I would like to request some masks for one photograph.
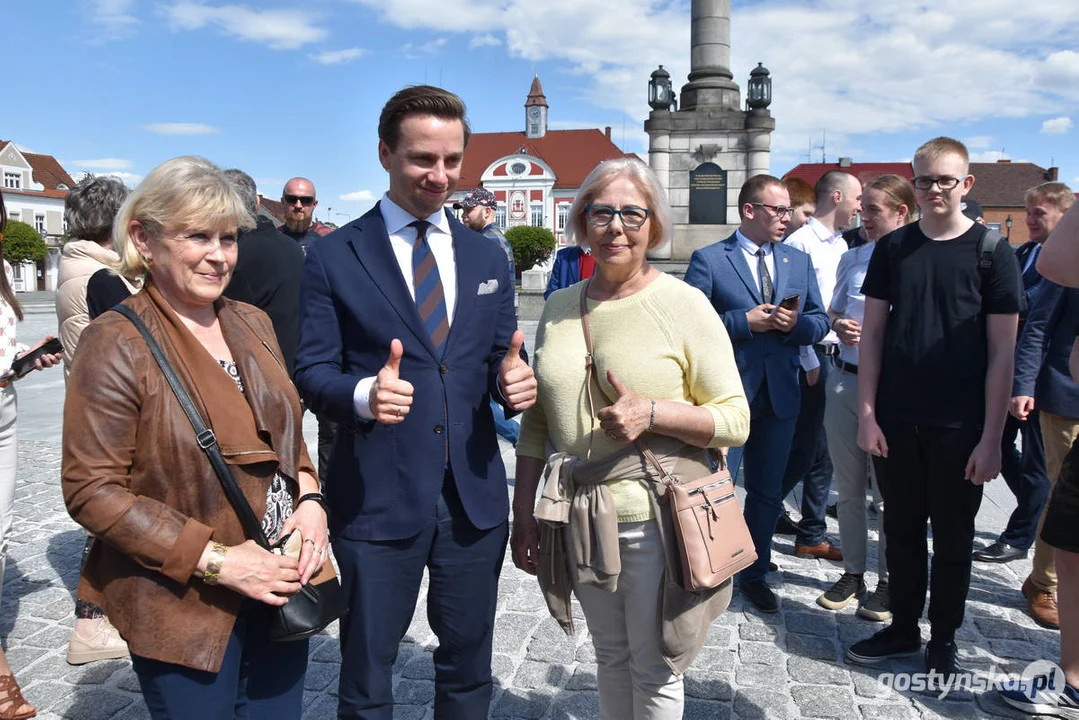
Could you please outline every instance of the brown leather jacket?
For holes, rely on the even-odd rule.
[[[197,446],[192,427],[135,326],[118,313],[105,313],[83,331],[69,378],[64,411],[62,486],[70,516],[98,538],[78,586],[78,597],[101,606],[136,655],[207,671],[218,672],[242,597],[221,586],[207,586],[192,574],[209,539],[235,546],[245,540],[241,525],[204,453]],[[265,512],[267,488],[277,470],[294,479],[299,471],[315,473],[303,440],[299,399],[285,369],[269,318],[255,307],[223,298],[216,303],[221,328],[239,369],[259,434],[271,445],[280,462],[230,466],[258,518]],[[143,291],[125,301],[142,318],[167,355],[205,418],[206,410],[198,398],[198,383],[178,361],[158,310]]]

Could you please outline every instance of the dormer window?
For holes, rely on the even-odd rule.
[[[21,189],[22,185],[22,173],[17,172],[4,171],[4,189]]]

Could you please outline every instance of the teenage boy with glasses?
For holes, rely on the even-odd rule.
[[[859,446],[872,456],[887,512],[884,517],[893,617],[892,625],[847,649],[851,662],[873,665],[887,658],[918,653],[922,647],[918,623],[925,603],[928,556],[926,522],[931,524],[933,539],[929,616],[931,636],[925,652],[926,667],[949,682],[961,670],[956,659],[955,633],[962,624],[970,577],[975,518],[982,498],[982,484],[996,476],[1001,466],[1000,441],[1011,390],[1018,316],[1022,303],[1020,268],[1008,243],[986,241],[987,228],[968,219],[960,204],[974,183],[965,146],[950,138],[935,138],[918,149],[913,158],[914,184],[922,219],[880,239],[873,253],[862,290],[866,297],[859,367]]]

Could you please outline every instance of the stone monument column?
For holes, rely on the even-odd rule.
[[[734,83],[730,67],[730,20],[731,0],[691,0],[691,68],[687,83],[681,90],[681,110],[691,110],[704,106],[715,107],[736,111],[740,110],[739,86]]]

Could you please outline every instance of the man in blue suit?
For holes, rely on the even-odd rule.
[[[782,481],[800,407],[799,346],[816,344],[828,333],[829,325],[809,255],[781,243],[791,212],[788,193],[780,179],[762,174],[749,179],[743,186],[738,199],[741,225],[732,237],[699,250],[692,255],[684,280],[704,292],[720,316],[730,336],[751,411],[751,434],[744,447],[732,449],[729,459],[732,474],[737,474],[742,456],[745,460],[745,483],[747,494],[744,513],[759,559],[739,575],[740,592],[762,612],[777,612],[778,600],[763,578],[770,564],[772,534],[782,510]]]
[[[430,573],[426,613],[440,644],[434,654],[436,718],[468,720],[487,716],[492,692],[491,659],[497,583],[507,538],[508,492],[489,401],[492,396],[512,414],[534,403],[537,383],[522,354],[523,333],[516,328],[512,283],[503,252],[489,240],[452,219],[443,206],[456,187],[469,134],[464,105],[456,95],[431,86],[417,86],[400,91],[384,106],[379,123],[379,160],[389,174],[389,191],[371,211],[309,248],[303,274],[296,382],[309,407],[339,423],[327,487],[331,535],[351,610],[342,620],[338,717],[389,720],[393,717],[392,666],[414,611],[424,569]]]
[[[1028,395],[1029,403],[1013,410],[1006,419],[1002,442],[1002,461],[1001,474],[1018,502],[1005,528],[996,541],[973,552],[973,560],[1000,563],[1026,558],[1029,549],[1034,543],[1039,520],[1049,495],[1050,483],[1047,473],[1046,459],[1040,427],[1039,409],[1034,406],[1033,385],[1034,377],[1029,375],[1030,393],[1013,392],[1013,396]],[[1067,185],[1057,182],[1047,182],[1029,189],[1026,194],[1026,223],[1030,240],[1015,250],[1021,271],[1026,306],[1019,315],[1019,337],[1022,336],[1027,314],[1037,303],[1037,299],[1050,283],[1045,282],[1035,266],[1042,245],[1066,211],[1075,202],[1075,196]],[[1016,436],[1022,437],[1022,452],[1016,446]],[[1017,355],[1016,373],[1020,372]],[[1022,372],[1029,373],[1031,368],[1025,368]]]

